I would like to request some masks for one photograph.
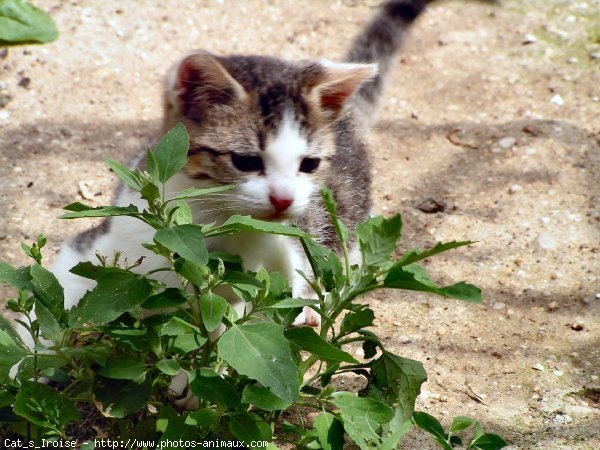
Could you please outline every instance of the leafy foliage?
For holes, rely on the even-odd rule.
[[[72,424],[80,419],[76,402],[88,402],[117,424],[121,437],[152,436],[166,444],[168,439],[225,437],[243,442],[289,440],[311,449],[341,450],[346,436],[362,449],[394,449],[414,425],[426,430],[445,449],[461,443],[457,434],[475,425],[475,434],[468,448],[498,449],[506,444],[500,437],[483,433],[473,418],[456,417],[448,433],[433,416],[414,411],[415,401],[427,377],[422,363],[391,353],[372,330],[375,312],[355,299],[374,290],[384,288],[415,290],[475,303],[482,302],[480,289],[464,282],[439,287],[416,262],[468,242],[441,243],[428,250],[408,250],[400,259],[393,258],[402,230],[401,216],[369,218],[355,230],[363,265],[351,266],[348,256],[349,231],[337,216],[335,201],[330,191],[322,192],[344,253],[341,257],[297,228],[237,215],[221,224],[193,224],[186,200],[229,188],[188,189],[165,199],[163,184],[186,164],[189,144],[185,128],[179,124],[162,139],[156,150],[148,150],[148,171],[132,170],[116,162],[106,161],[118,177],[147,201],[147,207],[92,207],[79,203],[69,204],[63,218],[127,216],[142,220],[156,230],[152,241],[143,245],[165,259],[164,269],[180,280],[180,286],[166,286],[144,271],[143,261],[121,265],[117,252],[111,265],[103,254],[99,264],[80,262],[70,272],[95,281],[96,285],[69,312],[63,308],[63,289],[54,275],[42,266],[43,236],[23,250],[34,260],[31,266],[19,268],[0,263],[0,282],[15,287],[19,295],[6,303],[11,310],[21,314],[19,321],[35,344],[29,348],[10,330],[0,332],[0,427],[30,438],[69,438]],[[285,278],[276,273],[244,271],[238,257],[207,251],[207,239],[240,232],[272,233],[300,240],[314,274],[303,274],[314,290],[314,299],[294,298]],[[286,423],[275,428],[283,411],[301,406],[321,412],[311,428]],[[334,377],[348,371],[365,377],[367,386],[360,394],[335,390]],[[323,319],[320,329],[289,326],[306,305],[314,309]],[[191,413],[173,409],[178,400],[187,400],[184,386],[197,398],[198,408]],[[363,345],[365,360],[360,362],[349,351],[352,345]],[[237,313],[225,297],[248,306]],[[42,377],[53,381],[52,386],[41,383]]]
[[[2,0],[0,3],[0,44],[19,44],[33,42],[38,42],[43,43],[55,40],[58,36],[58,31],[52,19],[45,12],[23,0]]]

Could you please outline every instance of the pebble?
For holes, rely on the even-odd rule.
[[[498,141],[498,145],[503,149],[511,149],[516,143],[516,139],[512,137],[506,137],[504,138],[503,138]]]
[[[556,301],[552,301],[548,306],[548,310],[550,311],[554,311],[558,309],[558,303]]]
[[[571,327],[572,330],[577,331],[582,331],[584,328],[584,324],[582,321],[578,320],[572,323],[570,327]]]
[[[536,370],[541,371],[543,372],[544,370],[544,366],[540,363],[538,363],[532,366],[532,368]]]
[[[554,238],[550,235],[545,233],[542,233],[537,237],[536,242],[538,246],[542,249],[547,250],[552,250],[557,249],[558,245]]]
[[[550,101],[554,104],[558,106],[563,106],[564,104],[565,103],[563,98],[558,94],[557,94],[553,96]]]
[[[509,316],[513,316],[515,313],[516,312],[512,309],[508,309],[507,311],[507,315]]]
[[[573,420],[568,414],[560,413],[559,413],[553,419],[555,423],[567,424],[572,422]]]
[[[506,304],[501,302],[495,302],[493,305],[493,309],[496,310],[501,310],[505,308],[506,306]]]
[[[23,168],[19,166],[15,166],[13,170],[16,173],[21,173],[23,170]]]
[[[595,294],[595,298],[598,300],[600,300],[600,292]]]
[[[4,108],[12,99],[12,97],[8,94],[0,92],[0,108]]]
[[[29,87],[31,83],[31,79],[28,77],[22,77],[18,84],[19,87],[27,88],[25,89],[29,88]]]
[[[533,136],[539,136],[541,133],[540,129],[534,125],[526,125],[523,129],[524,132],[532,135]]]
[[[362,358],[363,357],[365,356],[365,353],[363,349],[361,348],[359,348],[355,350],[355,355]]]
[[[399,335],[398,341],[402,344],[407,345],[411,343],[412,341],[410,337],[405,335],[401,335],[400,337]]]
[[[435,332],[437,336],[444,336],[447,332],[445,328],[443,327],[438,327]]]
[[[6,111],[0,111],[0,120],[7,120],[10,116],[10,112]]]
[[[89,189],[90,182],[83,181],[79,181],[78,185],[78,189],[79,193],[83,199],[89,200],[93,200],[94,199],[94,195],[93,194]]]
[[[564,374],[564,372],[560,370],[557,370],[553,371],[553,374],[558,377],[562,377]]]
[[[526,34],[522,42],[523,45],[526,45],[534,43],[538,40],[536,36],[532,34]]]
[[[446,211],[447,206],[445,202],[431,198],[428,198],[415,207],[425,213],[430,213],[428,214],[442,212]]]
[[[523,190],[522,186],[518,184],[514,184],[510,186],[509,191],[510,194],[514,194]]]

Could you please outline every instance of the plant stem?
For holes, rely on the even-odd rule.
[[[173,271],[173,268],[171,267],[162,267],[164,268],[160,268],[154,269],[144,274],[144,276],[148,276],[155,273],[163,271]]]

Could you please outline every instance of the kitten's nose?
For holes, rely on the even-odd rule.
[[[278,213],[282,212],[289,208],[293,203],[293,198],[284,198],[276,197],[271,195],[269,198],[271,203],[275,209]]]

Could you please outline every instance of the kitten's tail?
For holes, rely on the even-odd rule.
[[[432,0],[389,0],[382,4],[378,13],[355,39],[345,59],[346,62],[365,63],[378,63],[378,75],[362,85],[354,96],[354,109],[366,118],[372,117],[375,111],[386,79],[393,64],[394,56],[401,46],[408,28]]]

